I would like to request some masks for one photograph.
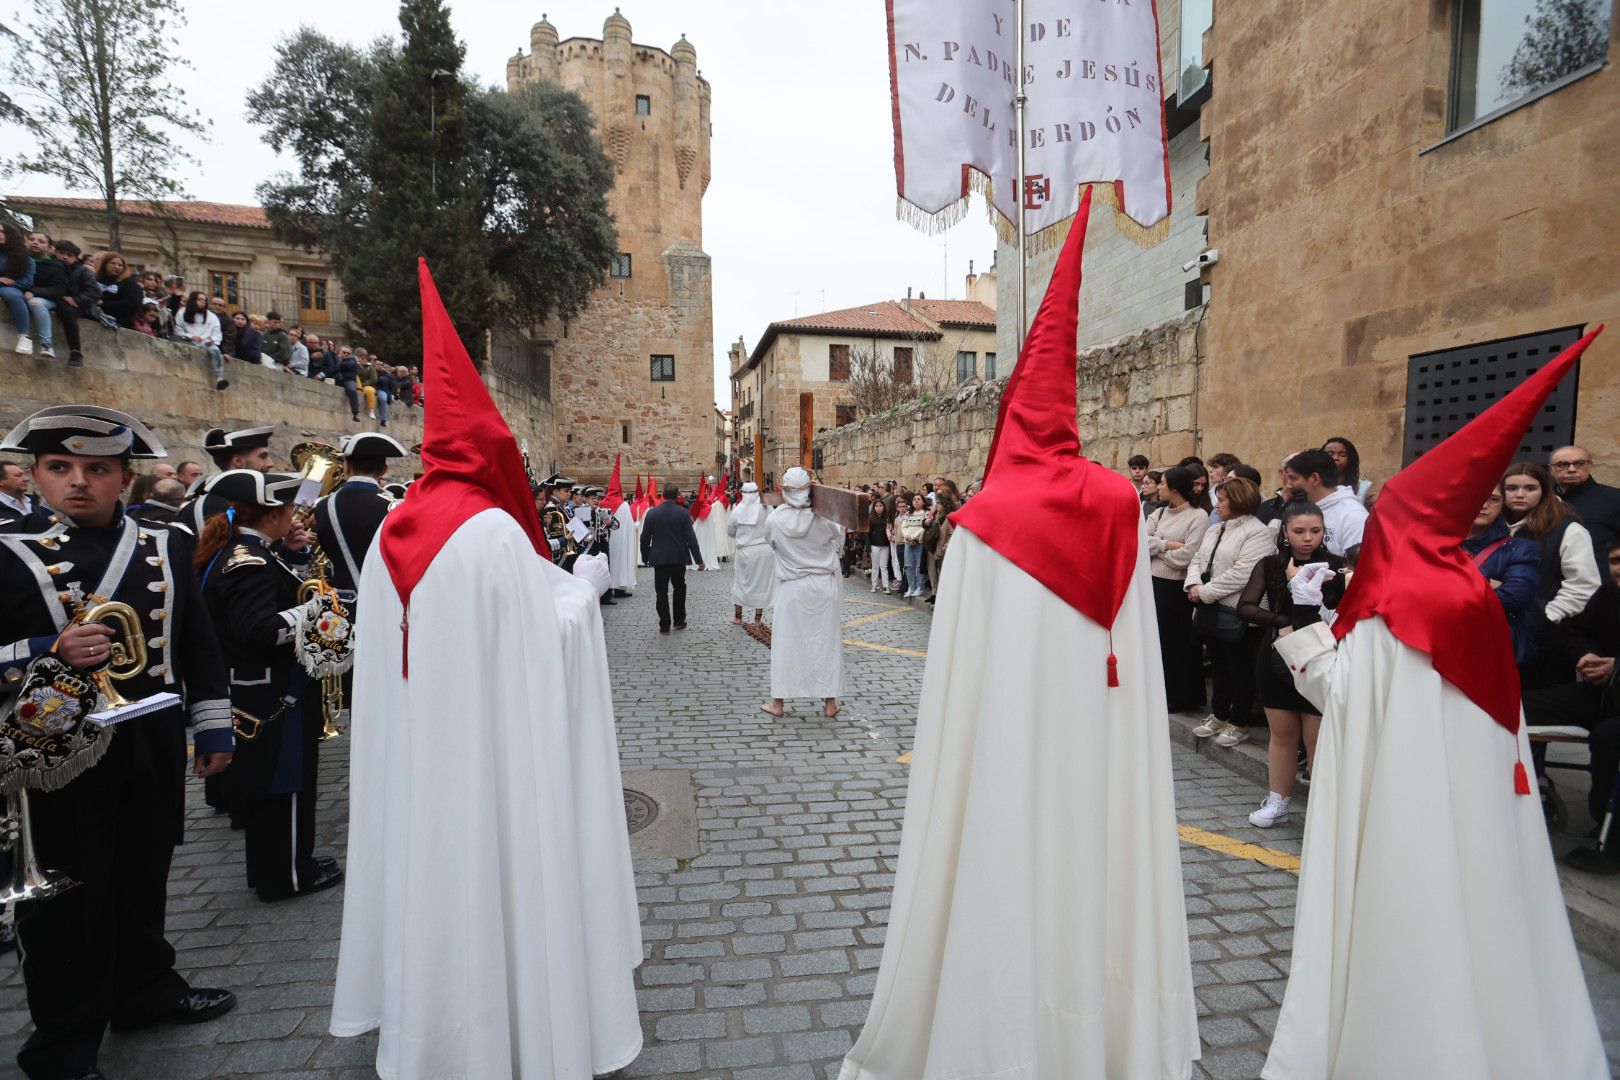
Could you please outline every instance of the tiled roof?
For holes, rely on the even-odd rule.
[[[167,218],[194,223],[269,230],[270,224],[262,207],[187,200],[120,200],[120,211],[128,217]],[[29,196],[6,196],[6,203],[25,212],[40,210],[66,210],[100,212],[105,208],[100,199]]]
[[[769,325],[744,366],[743,371],[760,362],[774,343],[777,336],[783,333],[841,335],[938,340],[942,335],[931,326],[909,314],[895,301],[883,301],[877,303],[774,322]]]
[[[994,329],[996,325],[996,313],[986,305],[978,301],[966,300],[937,300],[917,299],[908,301],[914,311],[930,321],[943,326]]]

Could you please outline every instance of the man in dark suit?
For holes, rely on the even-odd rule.
[[[701,572],[704,568],[691,516],[680,502],[678,485],[669,482],[663,489],[663,502],[647,511],[643,518],[640,546],[643,563],[655,567],[656,605],[661,633],[670,633],[671,613],[668,594],[673,588],[674,599],[673,624],[675,629],[686,629],[686,587],[684,576],[686,565],[696,565]]]

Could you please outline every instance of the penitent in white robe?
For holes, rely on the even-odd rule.
[[[839,697],[842,685],[842,598],[840,557],[845,530],[835,522],[815,516],[810,509],[781,505],[772,509],[765,522],[766,537],[774,554],[776,579],[774,591],[771,654],[771,694],[774,699]]]
[[[609,534],[608,550],[612,589],[633,590],[636,582],[636,566],[638,555],[638,531],[632,518],[628,502],[622,502],[612,513],[619,526]]]
[[[728,524],[729,535],[735,542],[735,568],[732,590],[732,602],[745,608],[764,609],[772,606],[776,572],[774,556],[766,537],[764,517],[753,524],[743,525],[734,514]]]
[[[1538,1077],[1593,1080],[1610,1075],[1566,914],[1539,799],[1514,794],[1514,763],[1532,760],[1526,734],[1512,735],[1434,670],[1429,657],[1397,640],[1380,617],[1362,619],[1339,644],[1320,623],[1277,642],[1303,694],[1323,708],[1306,822],[1289,981],[1263,1076],[1271,1080],[1415,1076],[1430,1080]]]
[[[735,556],[735,547],[729,528],[730,513],[726,507],[717,501],[713,504],[707,521],[713,532],[715,554],[718,559],[729,560]]]
[[[704,568],[708,570],[714,570],[718,569],[714,536],[713,530],[709,520],[712,516],[712,511],[708,518],[701,520],[693,519],[693,526]],[[696,569],[694,564],[690,569]]]
[[[1121,686],[1106,687],[1110,635],[972,533],[958,528],[946,560],[929,644],[889,927],[869,1019],[843,1066],[840,1080],[1180,1080],[1199,1053],[1160,655],[1145,544],[1111,636]]]
[[[622,1067],[637,1057],[642,1044],[632,975],[642,956],[600,616],[592,589],[539,557],[518,525],[500,510],[472,516],[446,543],[415,588],[410,609],[410,678],[402,678],[402,606],[375,543],[362,575],[351,743],[350,837],[341,947],[331,1022],[332,1034],[349,1037],[380,1028],[377,1071],[386,1080],[434,1080],[445,1077],[581,1080]]]

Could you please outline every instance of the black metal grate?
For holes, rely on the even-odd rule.
[[[1409,464],[1461,428],[1580,337],[1584,328],[1575,326],[1457,348],[1414,355],[1409,360],[1402,465]],[[1574,441],[1579,365],[1556,388],[1521,443],[1520,454],[1542,462],[1555,449]]]

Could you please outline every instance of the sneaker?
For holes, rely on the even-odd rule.
[[[1249,822],[1256,827],[1269,828],[1286,820],[1290,813],[1291,798],[1281,796],[1274,792],[1269,792],[1259,809],[1249,815]]]
[[[50,358],[55,358],[56,354],[54,350],[54,345],[50,343],[42,343],[36,348],[37,355]]]
[[[229,385],[229,380],[222,378],[216,379],[216,391],[224,391]]]
[[[368,418],[374,420],[376,419],[376,415],[375,411],[368,411]]]
[[[19,336],[15,348],[15,352],[20,355],[31,355],[35,352],[32,340],[29,335],[24,334]]]
[[[1228,724],[1225,729],[1215,739],[1216,745],[1224,747],[1233,747],[1248,740],[1250,736],[1249,728]]]
[[[83,366],[84,360],[82,353],[78,351],[71,351],[68,361],[68,366],[73,367],[79,367]]]
[[[1220,735],[1231,725],[1211,714],[1206,719],[1203,723],[1193,729],[1194,736],[1198,738],[1207,738]]]

